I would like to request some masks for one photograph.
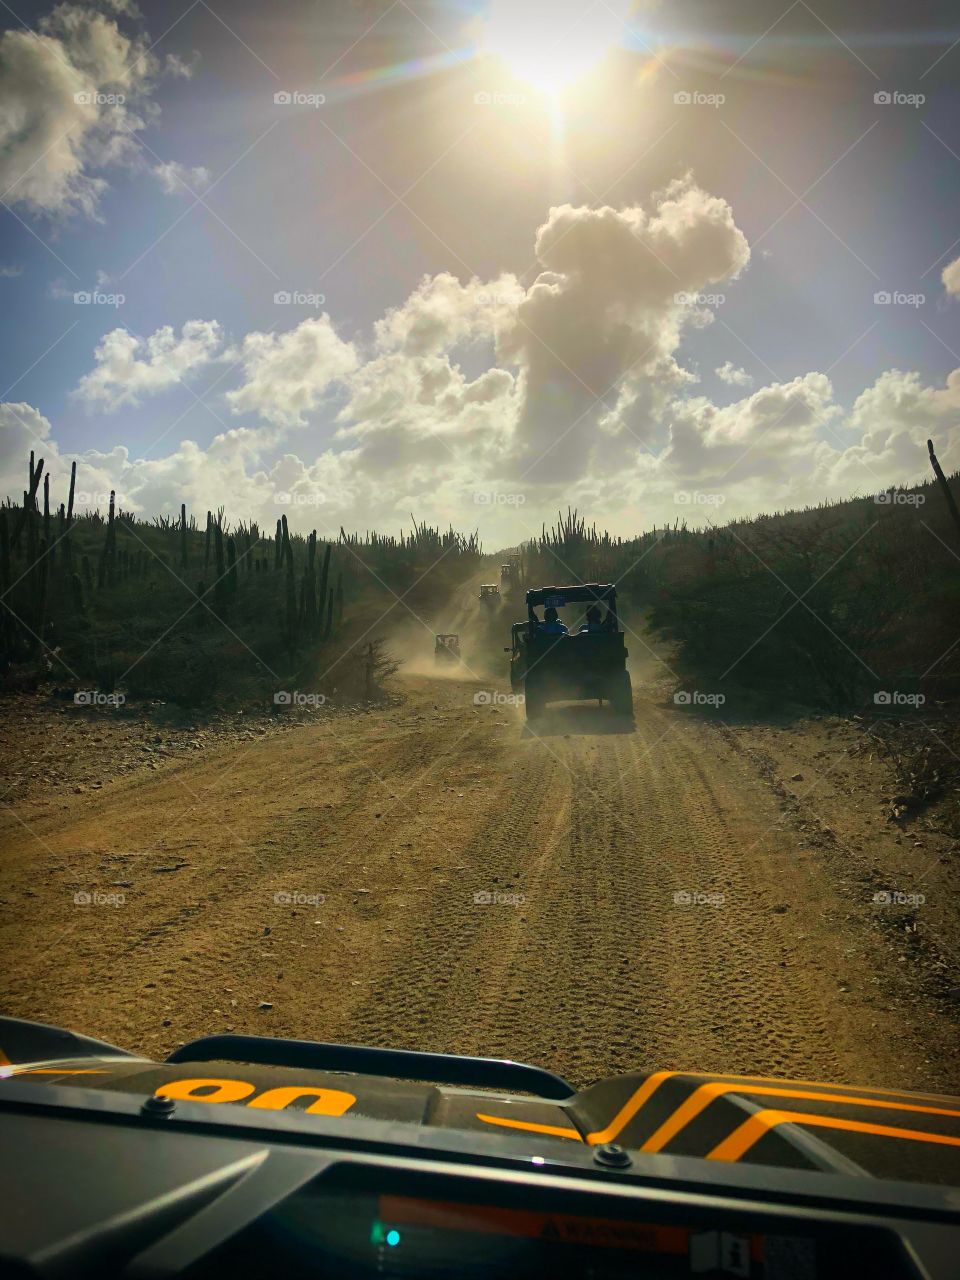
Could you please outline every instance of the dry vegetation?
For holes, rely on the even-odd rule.
[[[196,706],[216,700],[258,697],[280,690],[336,691],[340,698],[372,693],[392,665],[376,627],[405,597],[412,602],[445,598],[480,561],[479,541],[414,523],[414,532],[399,537],[340,535],[324,544],[314,531],[306,537],[291,532],[283,515],[270,537],[254,523],[227,526],[221,511],[207,514],[202,524],[182,506],[178,519],[161,516],[149,522],[117,508],[112,494],[108,513],[73,514],[74,481],[65,502],[54,512],[43,462],[32,457],[23,502],[0,509],[0,668],[7,690],[52,683],[71,693],[82,690]]]
[[[933,482],[908,490],[890,491],[881,502],[870,496],[693,531],[680,522],[625,541],[597,531],[572,512],[524,550],[524,573],[528,582],[615,581],[634,608],[646,611],[653,630],[678,645],[680,670],[704,688],[737,687],[768,695],[771,701],[845,709],[874,702],[875,692],[924,693],[927,706],[956,702],[960,677],[960,555],[960,540],[940,490]]]

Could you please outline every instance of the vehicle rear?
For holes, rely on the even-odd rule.
[[[457,665],[461,659],[459,634],[444,633],[436,636],[435,643],[434,657],[436,665]]]
[[[511,686],[524,694],[527,719],[536,719],[551,702],[590,700],[608,704],[615,714],[631,718],[633,712],[632,687],[626,664],[628,653],[616,610],[616,589],[614,584],[587,584],[574,586],[536,589],[526,592],[528,621],[513,625],[511,635]],[[579,605],[588,605],[587,623],[575,632],[558,633],[544,626],[535,611],[537,607],[556,610]],[[602,609],[607,612],[601,621],[589,621],[590,614],[600,620]]]
[[[541,714],[549,702],[594,700],[609,704],[616,714],[632,715],[632,691],[626,667],[627,652],[621,632],[581,632],[576,634],[556,635],[537,633],[523,638],[524,689],[527,718]]]

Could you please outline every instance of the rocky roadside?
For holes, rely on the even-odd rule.
[[[818,864],[827,871],[840,896],[850,940],[847,958],[863,950],[877,993],[873,998],[892,1026],[907,1006],[912,1016],[922,1009],[935,1024],[957,1019],[960,1004],[960,844],[956,827],[955,724],[940,721],[919,726],[820,714],[789,725],[755,724],[725,728],[724,736],[749,758],[778,798],[784,826],[795,831],[797,862]],[[841,994],[849,990],[845,974],[836,975]],[[931,1043],[936,1043],[936,1027],[931,1025]],[[929,785],[939,770],[939,785]],[[881,951],[889,961],[881,965]]]
[[[51,804],[67,794],[98,790],[116,778],[133,773],[159,770],[169,762],[198,756],[234,743],[286,733],[302,725],[357,714],[371,708],[363,704],[354,704],[217,711],[201,717],[160,702],[127,703],[119,707],[79,706],[59,698],[51,691],[12,694],[0,698],[0,801],[10,809]]]

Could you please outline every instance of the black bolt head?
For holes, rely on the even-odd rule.
[[[143,1114],[159,1117],[169,1116],[175,1109],[175,1100],[166,1096],[154,1095],[147,1098],[144,1102],[141,1109]]]
[[[597,1147],[594,1153],[594,1162],[606,1168],[626,1168],[632,1163],[631,1155],[617,1143],[608,1143]]]

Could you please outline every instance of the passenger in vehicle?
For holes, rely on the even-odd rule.
[[[600,608],[596,605],[592,605],[586,610],[585,622],[579,629],[579,634],[598,632],[604,630]]]
[[[538,632],[545,634],[563,635],[568,633],[568,629],[564,623],[560,621],[557,611],[554,607],[547,607],[544,612],[544,619],[538,626]]]

